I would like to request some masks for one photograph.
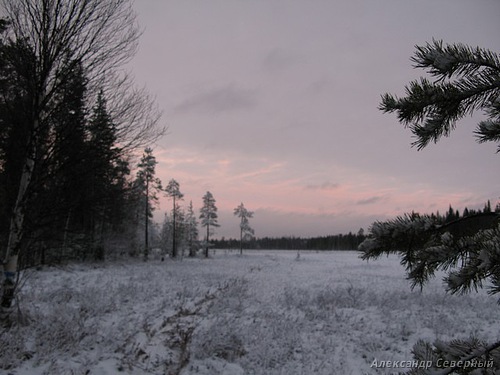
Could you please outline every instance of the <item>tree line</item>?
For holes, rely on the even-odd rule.
[[[245,249],[293,250],[317,250],[321,251],[328,250],[355,250],[369,237],[362,228],[356,233],[352,233],[321,236],[306,238],[298,236],[265,237],[261,238],[248,238],[244,243]],[[489,200],[482,209],[472,209],[465,207],[462,212],[455,209],[450,205],[447,211],[443,213],[437,212],[427,215],[437,223],[446,224],[468,217],[473,217],[480,214],[495,213],[500,213],[500,203],[493,209]],[[224,238],[212,240],[213,246],[218,249],[233,249],[240,248],[242,243],[240,238]]]
[[[245,249],[252,249],[256,250],[260,249],[279,250],[355,250],[366,238],[364,232],[361,228],[357,234],[352,233],[322,236],[307,238],[292,236],[270,237],[257,238],[251,239],[245,242]],[[222,238],[213,240],[214,247],[220,249],[235,249],[240,247],[240,239],[228,239]]]

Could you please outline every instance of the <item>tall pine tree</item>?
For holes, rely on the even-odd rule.
[[[249,223],[249,219],[253,217],[253,212],[246,209],[242,202],[239,206],[234,209],[234,215],[240,218],[240,225],[239,223],[240,231],[240,254],[242,254],[243,248],[243,241],[251,239],[254,235],[254,231],[251,227]]]
[[[149,228],[155,203],[158,202],[158,194],[162,189],[161,180],[156,177],[156,168],[157,162],[152,149],[149,147],[144,150],[143,155],[138,165],[138,169],[135,182],[133,187],[138,194],[139,200],[139,204],[136,208],[138,211],[138,216],[141,217],[140,212],[144,212],[143,216],[144,232],[144,250],[143,252],[144,260],[148,260],[149,254]]]
[[[198,248],[198,223],[194,211],[193,204],[191,200],[187,210],[186,219],[186,240],[188,248],[188,253],[190,257],[194,257]]]
[[[177,257],[177,246],[176,242],[177,238],[176,234],[177,226],[177,219],[179,212],[179,208],[176,202],[182,199],[184,195],[180,191],[180,185],[175,179],[171,179],[165,189],[165,192],[168,197],[172,198],[173,203],[172,214],[173,221],[172,226],[173,233],[172,234],[172,257],[175,258]]]
[[[207,191],[203,198],[203,205],[200,210],[200,214],[201,226],[206,228],[205,253],[205,257],[209,257],[209,244],[211,231],[210,228],[219,227],[218,220],[217,208],[215,204],[216,202],[211,192]]]

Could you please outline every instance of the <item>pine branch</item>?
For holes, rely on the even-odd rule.
[[[412,59],[415,63],[414,67],[427,69],[430,75],[438,78],[436,82],[431,82],[424,78],[409,83],[406,87],[406,97],[400,98],[387,93],[383,95],[379,109],[385,112],[396,112],[399,120],[404,126],[410,128],[416,139],[412,144],[420,150],[432,142],[436,143],[442,136],[448,136],[455,127],[458,120],[479,110],[484,110],[489,117],[489,121],[499,122],[500,72],[500,59],[498,55],[486,50],[478,48],[474,49],[460,44],[443,46],[441,41],[435,41],[423,47],[416,46],[417,52]],[[480,136],[479,141],[496,140],[489,132],[485,132],[485,125],[479,126],[477,132]]]
[[[473,48],[460,43],[443,46],[443,40],[433,40],[433,43],[428,43],[424,46],[416,46],[417,51],[412,59],[415,68],[427,68],[430,74],[439,78],[439,79],[450,78],[455,75],[468,75],[476,72],[482,69],[488,69],[500,73],[500,59],[498,55],[490,51],[481,49],[480,47]]]
[[[405,266],[412,288],[421,287],[439,270],[447,271],[448,291],[452,293],[464,293],[481,286],[482,281],[488,278],[492,279],[491,295],[500,292],[500,255],[496,253],[500,246],[500,228],[498,224],[500,217],[499,213],[485,213],[464,217],[448,223],[443,224],[431,216],[413,213],[385,222],[377,222],[372,225],[369,238],[359,245],[359,249],[362,253],[360,257],[364,260],[375,259],[385,254],[399,254],[401,258],[401,264]],[[456,270],[460,263],[460,269]]]
[[[500,143],[500,121],[495,122],[491,120],[486,120],[479,123],[478,127],[474,133],[475,133],[479,143],[483,143],[489,141],[494,141]],[[500,152],[500,144],[497,150],[497,152]]]
[[[477,369],[472,367],[464,368],[463,364],[481,360],[485,361],[489,360],[490,353],[500,348],[500,341],[492,344],[488,345],[476,339],[472,339],[468,341],[458,340],[454,340],[448,343],[440,342],[434,344],[434,348],[428,343],[421,341],[417,342],[413,349],[414,359],[425,362],[430,361],[433,363],[433,367],[421,370],[416,368],[408,373],[414,375],[421,374],[446,375],[454,373],[458,371],[461,373],[470,373]],[[455,363],[455,366],[443,368],[437,367],[439,359],[446,362]],[[494,367],[489,369],[493,371],[498,370],[498,363],[494,363]]]

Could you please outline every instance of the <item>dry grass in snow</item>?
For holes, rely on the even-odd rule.
[[[500,340],[497,300],[483,292],[462,296],[447,296],[438,277],[422,290],[412,291],[397,258],[389,257],[367,263],[360,260],[357,252],[302,252],[298,259],[295,252],[247,251],[242,257],[235,252],[217,251],[213,258],[144,263],[139,261],[105,264],[83,264],[25,272],[19,300],[24,323],[2,331],[0,338],[0,373],[17,375],[50,374],[107,374],[234,375],[357,374],[386,373],[390,370],[369,368],[372,361],[412,360],[411,349],[418,338],[431,341],[474,336],[489,341]]]

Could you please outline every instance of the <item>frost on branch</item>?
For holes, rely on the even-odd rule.
[[[416,46],[416,51],[413,57],[414,67],[425,69],[430,76],[437,78],[434,81],[424,78],[409,83],[406,87],[406,95],[400,98],[391,94],[384,94],[379,109],[385,112],[396,112],[399,122],[410,128],[416,139],[413,145],[420,149],[424,148],[431,142],[436,142],[443,136],[447,137],[456,126],[457,121],[477,111],[484,111],[487,117],[485,121],[479,124],[475,131],[479,142],[491,141],[500,142],[500,133],[498,129],[500,121],[500,57],[495,53],[478,47],[474,48],[461,44],[453,44],[443,45],[443,41],[434,41],[423,46]]]
[[[439,270],[446,272],[445,281],[448,293],[466,293],[483,287],[483,283],[487,282],[489,294],[500,293],[500,214],[489,212],[464,217],[445,223],[437,217],[412,213],[386,222],[377,222],[372,225],[369,236],[358,248],[362,253],[361,258],[366,260],[393,253],[400,255],[402,264],[406,267],[407,274],[413,286],[422,285]],[[413,348],[414,361],[426,364],[425,368],[413,368],[408,374],[417,375],[464,373],[478,373],[495,374],[500,373],[500,342],[489,345],[473,337],[463,340],[456,340],[449,342],[437,342],[431,344],[420,340]],[[488,364],[485,372],[477,372],[479,366],[483,371]]]
[[[489,293],[494,294],[500,292],[500,232],[499,215],[495,213],[484,213],[462,218],[449,223],[445,223],[433,216],[412,213],[386,222],[377,222],[372,225],[369,236],[359,247],[361,258],[365,260],[377,258],[385,254],[399,254],[413,287],[422,285],[439,270],[447,272],[446,281],[448,291],[452,293],[463,293],[482,286],[485,279],[490,281]]]

